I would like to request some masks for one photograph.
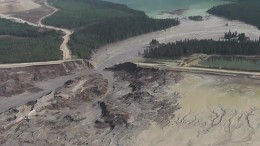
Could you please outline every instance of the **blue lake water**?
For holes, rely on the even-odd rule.
[[[157,17],[160,15],[157,15],[163,11],[172,11],[180,9],[189,9],[181,16],[187,16],[202,15],[206,15],[206,11],[210,8],[214,6],[222,4],[227,3],[227,1],[219,0],[106,0],[108,1],[116,3],[125,4],[131,8],[144,11],[146,14],[152,17]]]

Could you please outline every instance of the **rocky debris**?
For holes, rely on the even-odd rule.
[[[115,110],[112,108],[107,107],[107,104],[111,104],[112,103],[99,102],[99,106],[101,110],[101,115],[99,120],[98,118],[95,122],[95,126],[98,128],[103,128],[109,126],[112,131],[115,127],[115,126],[120,125],[118,126],[124,125],[126,127],[128,123],[127,124],[127,119],[128,121],[129,117],[128,113],[117,110]]]
[[[100,115],[98,119],[94,124],[99,128],[110,128],[110,130],[103,138],[100,145],[131,145],[131,138],[135,137],[139,131],[145,130],[149,126],[151,122],[155,122],[159,125],[163,127],[170,123],[174,116],[175,111],[180,109],[180,108],[177,102],[180,97],[178,93],[170,94],[164,93],[164,89],[169,85],[175,84],[182,79],[182,75],[177,72],[160,70],[151,68],[141,68],[134,64],[129,62],[127,63],[123,63],[106,69],[114,72],[115,82],[113,85],[114,89],[103,102],[100,102]],[[111,126],[110,122],[106,118],[108,115],[115,124]],[[114,122],[119,120],[119,122]],[[129,142],[129,144],[125,143]]]
[[[137,66],[137,65],[133,63],[129,62],[126,62],[121,64],[115,65],[114,66],[109,68],[105,68],[105,70],[110,71],[121,71],[123,70],[129,73],[139,72],[138,71],[142,68],[138,67]]]
[[[88,61],[84,60],[74,60],[76,61],[72,61],[64,62],[59,64],[41,65],[23,67],[15,68],[10,68],[0,69],[0,97],[9,97],[11,96],[20,94],[25,92],[26,91],[32,92],[36,92],[40,91],[40,89],[36,87],[34,87],[34,83],[51,79],[57,78],[57,77],[66,75],[71,74],[74,72],[82,70],[91,68],[93,67]]]
[[[94,104],[107,92],[108,81],[99,74],[92,74],[79,77],[67,82],[64,86],[50,93],[35,101],[31,101],[23,106],[11,109],[1,114],[0,119],[0,145],[6,146],[19,144],[24,145],[84,145],[92,140],[88,139],[94,139],[96,134],[101,136],[98,132],[92,129],[96,129],[94,124],[100,112],[98,104]],[[120,122],[119,114],[109,113],[104,116],[105,122],[110,124],[112,126]]]
[[[154,93],[155,92],[157,87],[159,87],[162,85],[168,84],[168,82],[172,82],[173,80],[176,84],[177,83],[183,78],[181,74],[178,72],[163,70],[156,69],[152,68],[141,68],[136,65],[137,64],[127,62],[122,64],[116,65],[110,68],[105,69],[108,70],[114,71],[114,77],[119,78],[119,80],[127,81],[130,82],[129,88],[130,87],[131,87],[133,92],[140,90],[141,86],[145,86],[153,84],[154,85],[155,89],[153,86],[149,86],[149,88],[152,88],[154,89]],[[130,70],[128,66],[132,66],[130,68]]]
[[[163,91],[169,85],[175,84],[182,78],[179,73],[154,69],[149,69],[141,68],[129,63],[126,70],[122,64],[120,67],[115,66],[114,75],[115,81],[112,85],[114,90],[108,90],[108,80],[104,79],[102,75],[96,73],[75,78],[66,82],[63,86],[44,96],[36,101],[32,101],[23,106],[12,109],[1,114],[0,119],[0,145],[6,146],[11,145],[68,145],[98,145],[102,146],[115,145],[131,145],[133,138],[142,131],[149,127],[150,123],[154,122],[163,127],[168,124],[171,119],[175,116],[175,111],[179,109],[178,103],[179,93],[169,94]]]
[[[73,80],[69,80],[64,83],[64,87],[69,88],[71,84],[72,85],[73,84]]]
[[[10,79],[5,81],[6,82],[0,83],[0,96],[4,96],[8,97],[13,95],[20,94],[24,92],[27,87],[28,89],[33,87],[33,85],[31,83],[27,82],[22,82],[19,78],[15,77],[10,77]]]
[[[73,109],[75,108],[83,102],[89,102],[97,98],[102,97],[102,95],[106,94],[108,86],[108,81],[98,74],[93,74],[90,76],[84,76],[77,78],[73,81],[72,82],[69,87],[65,84],[61,89],[54,94],[54,98],[55,102],[45,107],[46,108],[50,110],[58,110],[64,108],[68,108]],[[80,82],[83,81],[84,83]],[[74,91],[71,90],[76,90]]]

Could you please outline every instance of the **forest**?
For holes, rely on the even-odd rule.
[[[48,0],[49,4],[50,3],[61,10],[46,19],[45,19],[44,23],[50,25],[72,29],[74,30],[74,34],[71,37],[69,44],[71,50],[73,55],[79,58],[90,58],[93,50],[98,48],[104,45],[134,36],[141,34],[164,29],[174,26],[179,24],[179,21],[175,19],[157,19],[149,18],[144,12],[131,9],[124,5],[108,2],[96,0]]]
[[[160,58],[158,59],[167,58],[174,59],[182,57],[189,56],[196,53],[201,53],[211,55],[260,55],[260,40],[255,41],[251,41],[244,37],[244,40],[234,39],[221,40],[217,41],[210,39],[199,40],[195,39],[190,40],[188,39],[171,43],[164,44],[160,44],[157,40],[152,40],[149,47],[144,50],[144,57],[149,58]],[[243,35],[243,33],[242,33],[238,35]]]
[[[43,37],[47,36],[54,37],[61,35],[62,35],[61,32],[57,32],[54,30],[50,30],[34,27],[25,23],[23,24],[18,23],[10,21],[11,20],[4,19],[0,19],[0,35],[11,35],[19,37]]]
[[[59,49],[62,41],[61,32],[58,32],[41,28],[34,27],[27,24],[22,24],[14,22],[4,19],[0,19],[0,63],[12,63],[31,62],[44,61],[57,60],[62,59],[62,53]]]
[[[213,14],[219,16],[225,17],[234,20],[240,20],[255,26],[259,28],[260,30],[260,1],[258,0],[238,0],[236,1],[231,3],[213,7],[207,11],[208,13]]]

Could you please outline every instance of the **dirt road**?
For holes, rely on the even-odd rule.
[[[178,26],[170,28],[165,31],[159,31],[142,35],[135,37],[122,41],[108,45],[98,49],[97,53],[92,57],[92,62],[95,66],[97,70],[101,70],[107,67],[113,66],[115,64],[126,61],[131,61],[135,60],[135,57],[138,56],[138,52],[143,52],[144,49],[149,43],[152,39],[157,39],[161,42],[170,42],[187,38],[207,39],[211,38],[217,40],[223,37],[224,32],[226,32],[230,30],[233,31],[243,32],[253,40],[259,38],[260,34],[260,30],[253,26],[244,23],[239,21],[233,21],[218,17],[210,15],[209,19],[205,19],[205,21],[199,21],[181,20],[181,24]],[[69,36],[72,32],[66,29],[67,34],[62,45],[66,46],[68,39],[69,41]],[[14,67],[21,66],[18,64],[8,64],[6,65],[1,65],[2,68],[7,67]],[[14,18],[9,16],[8,18],[23,23],[26,22],[20,19]],[[69,51],[64,51],[65,58],[70,58],[70,55]],[[39,63],[30,63],[30,65],[36,65]],[[31,25],[37,26],[38,25],[27,22]],[[227,27],[226,24],[230,24]],[[67,48],[63,50],[68,50]],[[52,28],[51,26],[48,27]]]
[[[47,0],[45,0],[45,5],[50,8],[54,10],[53,12],[48,14],[48,15],[42,17],[38,23],[39,24],[36,24],[26,21],[22,19],[5,14],[0,13],[0,18],[8,19],[19,23],[26,23],[32,26],[39,27],[47,28],[49,29],[53,29],[58,31],[62,31],[64,33],[63,40],[62,45],[61,43],[60,49],[63,53],[63,60],[68,60],[72,58],[71,55],[71,53],[67,45],[71,35],[72,35],[73,31],[66,29],[56,27],[52,26],[44,25],[41,21],[50,16],[58,11],[58,9],[54,7],[49,5],[47,2]]]
[[[169,98],[177,91],[181,94],[180,105],[181,109],[177,111],[174,117],[166,127],[162,127],[151,124],[149,128],[135,137],[130,145],[140,146],[165,145],[193,145],[197,146],[206,145],[217,145],[236,146],[240,144],[247,145],[252,140],[256,141],[254,145],[259,146],[259,127],[260,123],[259,116],[260,110],[255,110],[254,107],[260,107],[259,97],[260,93],[259,89],[260,81],[254,81],[254,79],[228,76],[217,76],[183,73],[184,78],[177,84],[175,84],[176,81],[165,88],[158,90],[158,94],[166,93]],[[142,52],[152,39],[157,39],[161,42],[170,42],[187,38],[209,39],[210,38],[217,40],[223,36],[224,32],[231,31],[245,32],[251,39],[258,39],[260,32],[256,27],[237,21],[231,21],[210,15],[210,18],[200,22],[196,22],[187,20],[183,20],[179,26],[162,31],[155,32],[135,37],[116,43],[101,47],[93,57],[92,61],[96,68],[92,72],[102,73],[111,85],[113,78],[112,73],[103,71],[104,68],[113,66],[115,64],[126,61],[134,61],[139,51]],[[254,75],[260,76],[260,73],[212,69],[164,66],[168,69],[172,68],[174,70],[194,72],[219,74]],[[30,99],[37,98],[47,93],[39,93],[39,95],[29,95],[11,98],[4,101],[5,109],[14,106],[14,100],[17,104],[21,104]],[[53,87],[45,82],[41,87],[49,92],[61,85],[70,78],[64,78],[67,80],[61,80],[59,86],[55,79]],[[0,68],[11,67],[17,67],[27,65],[37,65],[41,63],[30,63],[28,64],[12,64],[0,66]],[[123,83],[121,88],[116,88],[115,93],[121,94],[127,92]],[[203,112],[193,110],[198,108],[194,105],[198,105]],[[43,62],[42,64],[54,63],[57,62]],[[150,93],[157,91],[157,90],[151,90]],[[113,137],[117,137],[112,131]],[[4,110],[1,105],[0,111]],[[241,107],[247,107],[243,110]],[[228,23],[228,26],[224,26]]]
[[[43,20],[48,17],[52,15],[58,11],[58,9],[54,7],[49,5],[47,2],[47,0],[45,0],[45,3],[44,4],[48,7],[54,10],[53,12],[41,18],[39,22],[38,23],[40,27],[44,27],[57,30],[64,32],[66,34],[63,37],[63,41],[60,47],[60,48],[63,52],[63,60],[67,60],[72,59],[70,50],[69,49],[67,45],[70,39],[70,37],[73,33],[73,31],[71,30],[60,28],[55,27],[51,26],[47,26],[42,23]]]
[[[207,68],[193,67],[189,67],[173,66],[169,66],[167,65],[163,66],[149,63],[138,63],[139,66],[144,67],[153,67],[161,69],[172,70],[184,72],[202,73],[214,74],[229,75],[237,75],[260,76],[260,72],[255,72],[241,71],[235,70],[217,69]]]
[[[23,63],[6,64],[0,64],[0,69],[3,68],[12,68],[25,67],[29,66],[44,65],[49,65],[56,64],[60,64],[64,62],[74,61],[79,60],[84,60],[82,59],[75,59],[73,60],[63,60],[53,61],[39,62]]]

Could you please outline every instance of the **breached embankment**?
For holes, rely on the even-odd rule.
[[[72,61],[64,61],[36,63],[29,63],[13,65],[2,67],[0,69],[0,89],[1,105],[1,111],[9,107],[16,106],[17,104],[21,104],[32,99],[34,99],[53,90],[54,90],[58,87],[63,85],[67,80],[74,78],[82,74],[88,74],[89,69],[93,68],[92,64],[86,60],[76,60]]]

